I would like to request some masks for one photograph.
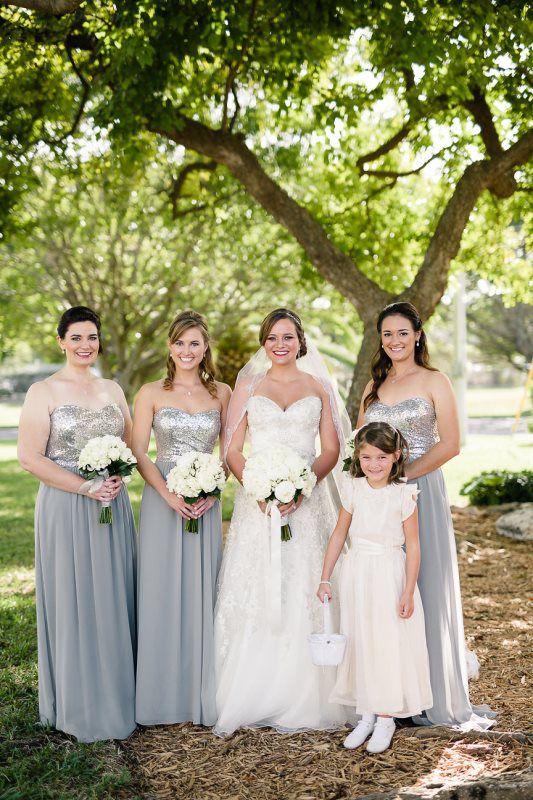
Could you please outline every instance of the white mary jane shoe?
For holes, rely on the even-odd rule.
[[[376,754],[384,751],[389,748],[390,744],[396,728],[395,723],[383,723],[378,719],[374,728],[372,736],[367,745],[366,750],[370,753]]]
[[[344,741],[344,747],[348,749],[354,749],[362,745],[366,739],[370,736],[376,724],[372,722],[360,721],[357,725],[346,738]]]

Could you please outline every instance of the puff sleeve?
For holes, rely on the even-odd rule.
[[[348,474],[343,474],[342,477],[339,488],[342,507],[349,513],[353,515],[354,503],[354,497],[355,479]]]
[[[404,483],[401,487],[401,514],[402,522],[409,518],[413,513],[417,505],[417,498],[420,491],[417,487],[417,484],[410,484]]]

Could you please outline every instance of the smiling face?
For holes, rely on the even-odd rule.
[[[191,327],[181,332],[175,342],[168,342],[169,351],[173,361],[177,369],[189,371],[198,369],[208,346],[207,345],[199,328],[195,327]]]
[[[83,321],[70,324],[64,338],[56,337],[61,348],[66,355],[67,363],[73,366],[88,365],[94,364],[97,358],[100,347],[98,331],[96,326],[93,322],[87,321]]]
[[[407,318],[400,315],[394,314],[384,318],[381,327],[381,343],[386,353],[393,363],[408,361],[414,359],[414,352],[416,344],[420,337],[420,331],[415,331],[411,323]]]
[[[300,346],[295,325],[289,318],[282,318],[273,325],[266,337],[263,343],[267,354],[273,364],[283,365],[295,362],[297,357]]]
[[[400,454],[398,453],[387,453],[379,448],[365,442],[361,447],[358,453],[358,459],[363,473],[373,485],[386,485],[393,466]]]

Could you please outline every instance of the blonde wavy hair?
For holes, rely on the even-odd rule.
[[[217,388],[215,380],[215,374],[216,370],[210,346],[210,339],[206,321],[202,315],[192,310],[185,310],[177,315],[170,325],[168,333],[169,344],[173,344],[180,339],[186,330],[193,328],[198,328],[207,347],[199,367],[199,378],[212,397],[217,398]],[[167,373],[163,383],[163,387],[166,391],[172,389],[176,371],[176,366],[169,352],[166,365]]]

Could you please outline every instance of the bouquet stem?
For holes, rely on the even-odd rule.
[[[185,531],[188,532],[197,534],[198,532],[198,519],[187,519],[185,525]]]
[[[99,520],[100,524],[112,524],[112,510],[110,504],[102,504]]]
[[[292,535],[289,524],[284,524],[281,528],[281,541],[283,542],[287,542],[291,540],[292,536]]]

